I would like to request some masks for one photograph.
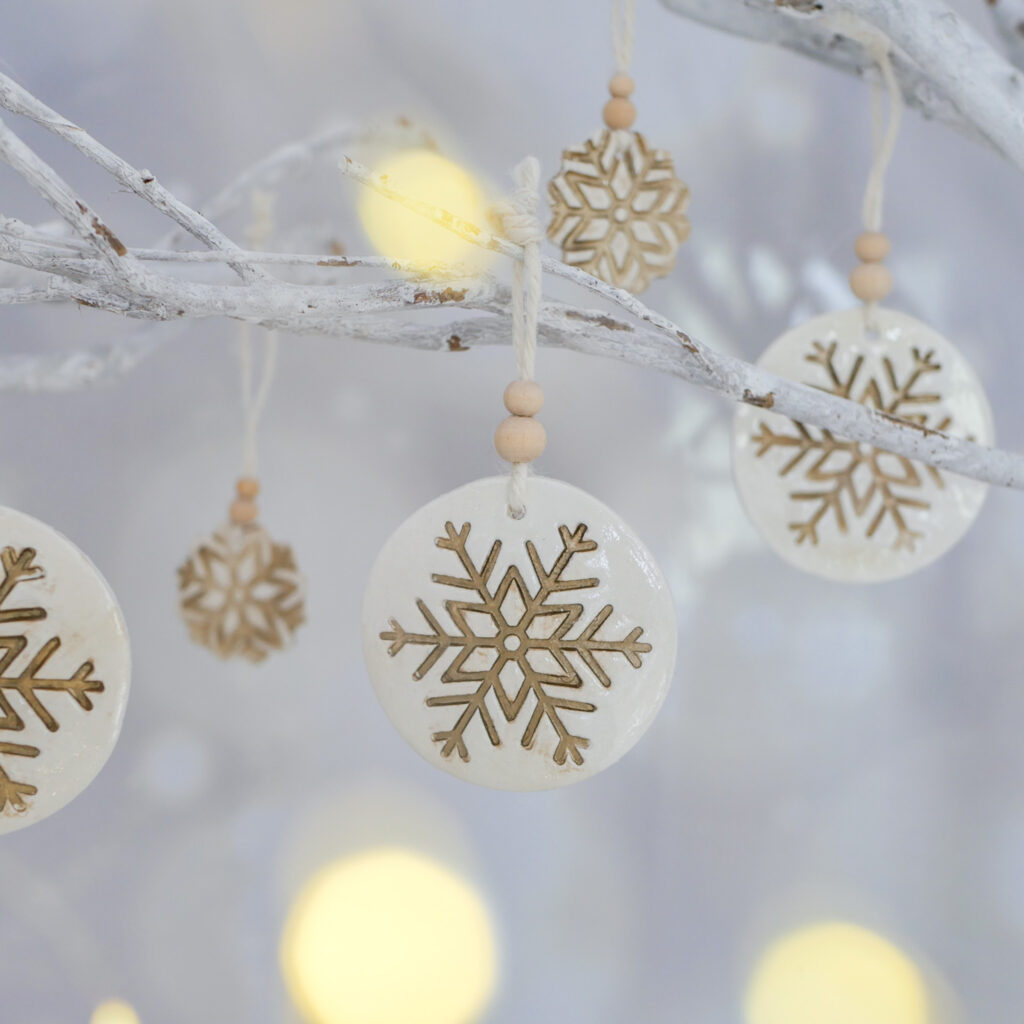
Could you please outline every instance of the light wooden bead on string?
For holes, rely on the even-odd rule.
[[[608,88],[612,97],[605,105],[603,113],[605,123],[611,130],[628,130],[635,123],[637,112],[635,106],[629,98],[634,90],[634,81],[628,74],[618,73],[612,77]]]
[[[504,404],[511,415],[500,424],[495,433],[495,446],[499,456],[509,463],[516,465],[527,464],[537,459],[543,452],[546,446],[546,430],[534,417],[542,408],[544,400],[543,389],[533,380],[518,380],[509,384],[504,393]]]
[[[253,477],[243,477],[238,480],[236,486],[237,498],[231,505],[229,511],[231,522],[242,525],[252,523],[258,518],[259,509],[254,499],[258,496],[260,489],[259,481]]]
[[[858,299],[867,304],[876,303],[885,299],[892,292],[893,282],[891,272],[882,262],[890,251],[890,243],[886,235],[879,231],[865,231],[859,235],[855,243],[855,253],[863,262],[852,270],[849,279],[851,290]]]

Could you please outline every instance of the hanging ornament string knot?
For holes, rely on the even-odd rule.
[[[514,169],[515,190],[511,196],[495,204],[495,213],[507,238],[523,248],[523,259],[514,263],[511,303],[514,349],[519,378],[506,388],[504,400],[510,416],[500,424],[495,434],[495,445],[499,455],[511,464],[508,492],[508,512],[514,519],[522,518],[526,511],[525,498],[528,465],[542,453],[546,444],[546,433],[542,425],[533,418],[543,405],[543,392],[533,379],[535,370],[538,314],[542,290],[540,246],[543,235],[537,214],[540,167],[536,157],[527,157]]]

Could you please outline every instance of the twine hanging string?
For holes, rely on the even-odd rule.
[[[629,91],[632,91],[632,81],[628,75],[633,59],[635,28],[635,0],[611,0],[611,35],[616,77],[630,83]],[[610,145],[607,158],[614,160],[620,159],[627,150],[633,141],[633,133],[626,128],[615,126],[616,122],[608,120],[608,106],[605,110],[605,120],[610,132]],[[635,110],[630,103],[626,106],[632,110],[635,118]],[[629,95],[628,91],[623,98]]]
[[[538,160],[532,156],[524,159],[512,172],[517,187],[511,196],[496,203],[494,208],[507,238],[523,248],[523,259],[514,263],[511,303],[512,311],[513,345],[519,380],[534,381],[536,356],[538,315],[542,292],[542,277],[540,247],[543,234],[537,215],[540,168]],[[507,494],[508,513],[519,520],[525,514],[528,464],[516,463],[510,470]]]
[[[250,324],[242,322],[239,326],[239,354],[241,373],[243,436],[242,477],[257,477],[257,437],[259,422],[265,407],[276,367],[277,347],[276,331],[267,332],[264,343],[263,360],[258,386],[254,388],[253,357],[253,345]]]
[[[277,353],[277,334],[273,331],[266,332],[259,383],[254,386],[254,357],[251,325],[245,321],[239,324],[239,349],[243,426],[242,477],[255,478],[257,474],[257,438],[259,422],[267,402],[276,367]],[[262,190],[254,190],[251,197],[252,220],[245,234],[250,250],[257,251],[262,248],[273,229],[273,195]]]
[[[901,90],[892,65],[889,40],[882,34],[874,30],[870,38],[862,41],[881,72],[881,81],[875,82],[872,89],[872,126],[873,158],[869,174],[862,207],[862,219],[865,230],[878,232],[882,230],[885,178],[898,138],[903,110],[903,99]],[[888,119],[883,128],[883,89],[888,96],[889,106]]]
[[[880,234],[882,230],[886,176],[899,135],[904,103],[901,89],[891,59],[892,44],[886,35],[869,23],[849,12],[841,11],[829,15],[826,20],[829,29],[861,44],[878,68],[881,77],[873,83],[871,101],[872,123],[872,159],[864,194],[861,213],[863,228],[866,233]],[[858,267],[851,277],[851,286],[864,302],[865,328],[870,331],[877,330],[878,295],[884,296],[891,288],[891,277],[886,271],[880,283],[876,278],[875,283],[860,281],[860,287],[855,286],[854,276],[866,268]],[[888,244],[883,237],[879,255],[867,255],[866,259],[877,262],[888,252]],[[883,95],[888,97],[888,120],[885,119]]]
[[[635,20],[635,0],[612,0],[611,21],[612,42],[616,72],[622,74],[628,74],[632,63],[634,44]]]

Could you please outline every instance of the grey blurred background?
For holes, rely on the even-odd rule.
[[[375,702],[361,662],[359,610],[363,582],[380,543],[410,511],[451,487],[501,470],[490,441],[513,360],[508,349],[432,355],[328,339],[286,338],[262,431],[263,522],[294,549],[309,578],[309,620],[295,649],[260,666],[222,664],[189,643],[176,611],[174,570],[192,543],[222,520],[239,460],[240,426],[233,324],[191,324],[119,384],[66,395],[3,394],[1,500],[58,526],[92,556],[119,594],[132,636],[136,672],[121,744],[95,785],[58,816],[0,841],[0,1020],[5,1024],[84,1024],[103,998],[129,999],[145,1024],[281,1023],[296,1020],[276,965],[280,930],[295,890],[322,862],[371,844],[405,842],[469,874],[490,902],[502,950],[500,988],[486,1020],[740,1024],[745,985],[760,948],[796,924],[840,917],[887,935],[916,959],[937,993],[936,1020],[1004,1021],[1024,999],[1024,817],[1019,577],[1024,567],[1024,497],[995,491],[966,540],[937,565],[901,583],[846,588],[799,574],[773,557],[746,521],[729,481],[729,405],[664,376],[561,352],[540,353],[549,446],[539,469],[590,491],[621,513],[659,557],[679,604],[680,653],[674,690],[649,736],[614,770],[562,792],[520,795],[479,790],[431,770],[398,738]],[[2,70],[195,204],[275,146],[337,121],[404,113],[435,132],[446,152],[502,190],[511,166],[531,152],[553,173],[561,149],[597,128],[611,66],[607,4],[593,0],[525,0],[506,4],[401,0],[25,0],[2,7]],[[672,276],[651,287],[644,300],[716,347],[753,359],[788,324],[850,301],[845,285],[869,155],[868,93],[863,84],[809,62],[693,25],[649,0],[639,0],[635,70],[640,130],[672,152],[693,193],[693,233]],[[957,342],[986,382],[1003,447],[1024,447],[1019,301],[1024,204],[1018,174],[978,147],[910,113],[890,173],[886,220],[897,287],[890,303],[928,321]],[[0,346],[9,353],[107,342],[140,328],[94,311],[0,309]],[[66,147],[15,120],[12,125],[96,203],[128,244],[151,245],[165,225]],[[308,224],[359,254],[370,251],[354,213],[357,186],[324,169],[281,197],[282,230]],[[6,168],[0,169],[0,210],[31,223],[52,215]],[[965,0],[958,8],[984,28],[984,4]],[[590,305],[587,297],[551,285],[550,294]]]

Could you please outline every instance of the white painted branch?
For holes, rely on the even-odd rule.
[[[898,47],[893,63],[907,104],[971,137],[984,142],[1024,171],[1024,129],[1021,118],[1024,84],[1021,72],[995,52],[975,30],[940,0],[705,0],[661,0],[666,7],[688,18],[748,38],[781,46],[860,76],[874,65],[859,45],[835,33],[828,16],[838,10],[858,15],[886,34]]]
[[[390,199],[457,234],[473,244],[521,262],[524,252],[520,246],[466,221],[451,212],[402,194],[391,187],[387,179],[349,158],[345,158],[340,165],[342,172]],[[544,272],[571,281],[586,290],[618,306],[639,319],[673,335],[685,346],[692,346],[692,354],[698,363],[705,364],[703,346],[694,345],[682,330],[668,319],[652,311],[631,293],[608,284],[582,270],[546,256],[541,256],[541,265]]]
[[[420,146],[435,149],[435,143],[427,132],[403,118],[391,121],[361,126],[344,125],[332,127],[303,140],[292,142],[278,148],[245,170],[201,207],[209,219],[221,219],[249,203],[253,190],[273,191],[287,181],[292,181],[304,170],[318,163],[330,164],[355,147],[370,141],[400,147]],[[157,244],[159,249],[175,249],[183,243],[183,233],[177,230]]]
[[[234,249],[238,247],[204,217],[178,200],[158,182],[151,172],[137,170],[93,138],[77,125],[59,115],[7,76],[0,73],[0,105],[11,112],[25,116],[68,142],[114,177],[119,183],[169,217],[195,237],[215,249]],[[235,268],[244,280],[256,280],[262,275],[258,270],[235,263]]]
[[[85,240],[57,237],[8,219],[0,232],[0,257],[44,278],[38,285],[0,289],[0,304],[65,301],[117,312],[132,318],[180,323],[199,318],[230,317],[297,334],[342,334],[365,341],[458,351],[474,345],[509,343],[508,291],[486,276],[464,281],[395,280],[348,286],[294,284],[273,278],[261,268],[272,264],[324,268],[383,265],[378,259],[245,253],[201,217],[158,188],[82,132],[17,89],[0,90],[0,105],[26,113],[68,141],[219,253],[173,253],[166,248],[108,253],[99,243],[107,238],[68,186],[9,131],[0,136],[0,150]],[[712,350],[626,292],[608,286],[580,270],[545,257],[544,271],[572,282],[628,314],[636,323],[600,310],[582,310],[547,301],[541,308],[540,342],[618,359],[668,372],[736,401],[744,401],[828,429],[834,433],[994,484],[1024,489],[1024,456],[994,451],[901,421],[874,410],[782,378]],[[157,344],[156,336],[147,333],[140,345],[113,347],[108,353],[62,353],[46,361],[9,359],[0,365],[0,383],[57,387],[118,372]],[[474,242],[513,259],[522,259],[522,250],[504,238],[393,191],[386,180],[348,159],[345,173]],[[160,275],[141,266],[172,261],[183,264],[230,263],[242,273],[241,283],[213,284]],[[308,149],[281,151],[219,200],[225,209],[247,194],[259,179],[280,182],[306,159]],[[379,316],[380,312],[408,312],[442,305],[486,313],[434,327]],[[869,0],[834,0],[836,7],[870,6]],[[932,6],[931,0],[914,0],[915,11]],[[1000,123],[994,115],[984,122],[989,132]],[[325,153],[335,144],[329,139],[318,144]],[[973,42],[963,36],[958,44],[969,49]],[[981,100],[971,109],[982,117]]]
[[[123,258],[127,250],[100,217],[88,208],[81,198],[2,121],[0,121],[0,157],[25,179],[27,183],[43,196],[70,226],[75,231],[88,242],[115,277],[127,281],[132,275],[132,267]]]
[[[986,0],[993,21],[1003,40],[1008,58],[1020,69],[1024,69],[1024,0]]]

